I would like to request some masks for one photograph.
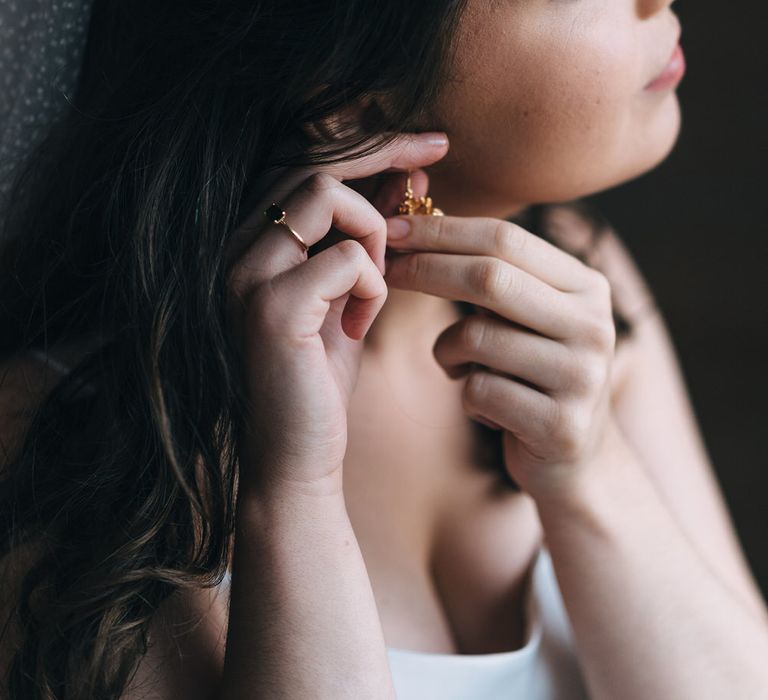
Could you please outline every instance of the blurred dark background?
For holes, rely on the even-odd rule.
[[[682,44],[689,68],[678,90],[683,113],[683,128],[675,150],[663,164],[640,179],[592,198],[608,217],[634,255],[654,291],[675,343],[702,432],[743,546],[764,596],[768,598],[768,373],[768,178],[765,169],[768,153],[768,81],[768,55],[765,37],[768,8],[761,3],[728,3],[700,0],[672,6],[683,24]]]

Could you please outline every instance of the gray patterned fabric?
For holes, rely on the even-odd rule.
[[[4,211],[15,168],[64,108],[75,87],[86,37],[91,0],[0,0],[0,217]]]

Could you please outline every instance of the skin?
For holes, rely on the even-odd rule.
[[[434,346],[434,357],[450,377],[467,376],[462,397],[465,411],[503,429],[506,466],[528,494],[534,497],[574,631],[591,697],[719,697],[736,689],[745,696],[762,693],[767,681],[760,659],[768,648],[766,609],[743,557],[701,440],[667,330],[658,315],[651,315],[619,361],[612,344],[589,343],[598,328],[608,331],[610,320],[601,313],[613,290],[630,317],[647,310],[650,293],[614,231],[597,252],[607,270],[603,286],[572,266],[566,273],[559,256],[516,227],[500,226],[499,220],[535,202],[565,201],[609,187],[647,172],[667,156],[680,130],[680,108],[674,92],[643,89],[662,70],[676,42],[680,27],[666,2],[586,2],[473,4],[462,27],[455,76],[428,124],[444,128],[452,143],[448,156],[429,168],[429,193],[449,217],[411,217],[408,238],[395,238],[397,219],[388,221],[388,247],[411,252],[388,256],[388,299],[367,337],[367,350],[387,357],[405,373],[414,356],[402,347],[422,344],[418,329],[434,338],[440,298],[481,302],[494,313],[475,318],[471,337],[462,321],[441,334]],[[589,379],[580,383],[567,380],[564,347]],[[747,636],[758,652],[733,652]],[[666,611],[676,610],[676,630],[670,631]],[[415,186],[417,195],[427,193],[425,176]],[[714,672],[707,660],[715,655],[723,664]],[[538,384],[537,390],[522,385],[515,376]],[[716,611],[704,622],[696,611]],[[469,361],[481,366],[467,375]],[[552,412],[569,420],[551,422]]]
[[[535,382],[588,441],[596,443],[611,429],[608,405],[614,338],[610,331],[610,285],[588,277],[580,263],[519,230],[503,230],[512,251],[499,249],[498,220],[538,201],[566,201],[634,177],[657,165],[673,147],[680,128],[680,107],[673,90],[651,91],[644,87],[660,73],[677,42],[681,28],[668,2],[602,2],[584,0],[561,3],[523,2],[471,2],[461,24],[447,88],[424,123],[445,130],[451,143],[447,156],[428,168],[430,194],[449,216],[418,222],[419,235],[400,242],[393,238],[394,222],[389,222],[389,248],[428,249],[432,254],[390,255],[386,279],[391,293],[370,334],[378,354],[401,353],[404,318],[420,327],[411,338],[434,333],[436,298],[468,300],[490,306],[486,288],[479,295],[475,282],[493,259],[505,285],[513,284],[530,316],[521,317],[520,303],[509,305],[509,293],[501,294],[492,309],[497,318],[473,324],[485,334],[476,362],[495,371],[474,374],[464,399],[468,411],[498,426],[492,415],[505,415],[509,432],[508,456],[519,471],[512,475],[531,493],[531,479],[545,461],[543,445],[551,436],[552,401],[542,401],[542,393],[498,376],[499,371]],[[469,361],[464,323],[438,340],[434,354],[454,378],[456,358]],[[567,357],[577,357],[573,370],[579,374],[596,365],[599,381],[579,399],[565,394],[574,383],[565,369]],[[546,429],[520,449],[520,418]],[[584,341],[596,327],[603,329],[603,344]],[[473,387],[481,383],[487,402],[482,407]],[[566,327],[566,319],[581,315],[585,323]],[[537,367],[519,365],[525,356],[537,358]],[[585,347],[598,348],[597,356],[579,356]],[[599,414],[592,436],[585,428]],[[529,254],[509,255],[522,245]],[[538,340],[537,333],[559,344]],[[578,454],[583,463],[592,455]]]
[[[453,75],[428,121],[432,128],[445,129],[452,143],[447,157],[430,169],[430,192],[448,214],[504,217],[530,203],[566,201],[613,186],[648,171],[668,156],[680,129],[680,105],[673,90],[651,91],[643,89],[668,63],[681,29],[668,1],[628,0],[609,2],[590,0],[471,2],[462,23]]]
[[[267,229],[252,257],[236,264],[232,278],[245,300],[254,284],[283,272],[274,321],[261,329],[312,340],[294,354],[278,353],[285,376],[306,372],[307,383],[331,378],[350,392],[354,382],[342,372],[365,334],[364,352],[378,355],[396,372],[407,372],[414,348],[444,329],[450,299],[481,300],[494,312],[476,317],[486,331],[474,345],[450,328],[435,347],[435,358],[449,376],[458,376],[468,360],[539,383],[538,391],[497,373],[472,382],[465,407],[470,414],[486,416],[505,431],[505,449],[515,476],[534,497],[572,624],[592,698],[602,699],[759,697],[768,682],[763,664],[768,652],[765,610],[745,572],[702,458],[662,327],[640,334],[641,352],[620,364],[612,344],[611,291],[634,268],[615,237],[604,250],[611,278],[587,269],[564,252],[498,220],[536,201],[563,201],[614,185],[647,171],[666,157],[679,131],[679,106],[673,92],[645,93],[642,87],[661,70],[675,43],[678,27],[667,2],[604,0],[472,2],[461,26],[455,76],[424,129],[443,128],[451,141],[446,158],[422,151],[414,183],[417,196],[428,191],[448,215],[444,220],[413,216],[410,237],[395,243],[393,222],[385,225],[333,182],[314,183],[314,206],[324,201],[323,217],[312,211],[304,189],[285,205],[309,245],[321,240],[332,223],[362,244],[370,259],[345,248],[358,273],[343,281],[340,258],[334,283],[361,294],[348,314],[334,301],[325,324],[326,307],[291,315],[307,297],[290,271],[308,260],[282,228]],[[226,660],[219,644],[226,615],[222,602],[187,648],[191,658],[215,660],[216,669],[200,671],[196,663],[161,675],[167,691],[157,697],[204,697],[223,667],[225,681],[218,697],[240,697],[269,681],[273,697],[365,697],[392,697],[381,630],[364,563],[342,499],[341,470],[319,470],[315,488],[275,490],[273,498],[258,498],[245,480],[239,513]],[[648,389],[659,374],[673,389],[663,398],[669,421],[651,436],[661,448],[637,450],[637,419],[659,408]],[[342,443],[329,445],[327,459],[318,466],[316,442],[306,463],[291,462],[304,473],[339,462]],[[553,403],[569,408],[548,424],[556,440],[544,440],[539,425],[542,407]],[[621,298],[638,308],[646,302],[642,280],[630,276]],[[321,372],[320,335],[332,348],[337,370],[333,378]],[[346,167],[330,174],[340,180],[358,177],[357,189],[366,191],[366,171]],[[386,268],[387,299],[380,308],[385,241],[392,252]],[[330,409],[324,401],[300,423],[311,426]],[[297,404],[288,402],[283,413],[270,404],[271,416],[294,419]],[[695,494],[695,505],[676,500],[675,491]],[[189,593],[193,610],[213,604]],[[150,654],[141,671],[156,678]],[[287,194],[302,180],[300,174],[281,190]],[[319,253],[303,272],[320,269]],[[253,367],[277,366],[274,357]],[[279,187],[268,198],[283,202]],[[383,164],[370,163],[371,176]]]
[[[672,91],[646,94],[641,88],[659,73],[676,40],[677,25],[667,3],[582,1],[551,3],[532,1],[494,5],[471,3],[459,45],[456,73],[465,77],[446,92],[426,128],[444,127],[451,144],[446,158],[423,154],[425,169],[414,173],[416,195],[429,191],[448,217],[411,217],[411,235],[395,244],[391,220],[382,239],[381,222],[359,207],[355,226],[348,217],[354,206],[338,184],[324,179],[284,200],[295,225],[310,246],[326,236],[330,224],[360,242],[378,267],[389,244],[384,305],[372,266],[356,257],[360,298],[343,310],[337,300],[299,316],[293,309],[308,308],[308,289],[291,270],[319,268],[321,252],[309,259],[282,229],[267,228],[251,258],[236,267],[244,288],[279,271],[270,327],[303,340],[283,357],[316,381],[327,379],[321,336],[337,369],[349,367],[364,336],[364,350],[406,377],[416,349],[442,331],[434,357],[450,377],[470,360],[488,369],[467,377],[464,406],[469,414],[486,416],[503,430],[508,467],[534,498],[574,632],[591,697],[602,699],[757,697],[768,682],[764,667],[768,638],[765,611],[739,559],[722,506],[694,440],[689,411],[661,328],[642,335],[639,355],[621,367],[613,347],[610,280],[522,230],[498,220],[535,201],[568,199],[616,184],[650,169],[666,156],[679,130],[679,107]],[[223,697],[238,697],[268,679],[277,696],[297,697],[311,687],[317,697],[340,697],[339,678],[348,697],[393,697],[379,618],[343,497],[341,459],[318,465],[315,448],[302,464],[294,454],[291,466],[318,478],[273,490],[271,497],[246,491],[238,518]],[[444,327],[450,298],[481,302],[494,313],[474,318],[485,330],[473,338]],[[655,456],[630,439],[634,422],[663,407],[670,425],[653,436],[661,447]],[[647,388],[655,375],[679,382],[661,407],[632,385],[637,376]],[[615,237],[602,251],[614,281],[633,269]],[[641,283],[623,287],[622,300],[638,310],[647,300]],[[367,176],[347,166],[330,174],[343,181],[359,177],[356,189],[366,192]],[[307,174],[299,174],[268,197],[280,202]],[[344,407],[325,402],[303,426]],[[376,204],[380,213],[392,213],[391,187]],[[675,477],[692,499],[686,503],[672,496]],[[271,643],[265,649],[257,628],[267,618]],[[296,402],[283,411],[269,404],[273,416],[295,416]],[[334,377],[342,391],[354,386],[347,374]],[[466,76],[490,89],[466,90]],[[620,392],[624,418],[611,409]],[[552,441],[540,431],[545,414]],[[524,386],[507,372],[540,386]],[[263,669],[244,662],[262,658]],[[514,39],[503,34],[521,26]]]
[[[443,129],[451,140],[446,158],[424,169],[428,177],[417,180],[417,195],[428,192],[447,215],[506,217],[518,213],[531,203],[566,201],[614,186],[653,169],[670,153],[679,133],[681,122],[679,101],[674,91],[648,91],[643,88],[660,73],[668,61],[681,30],[668,1],[626,0],[619,2],[581,0],[558,2],[471,1],[461,22],[451,79],[437,104],[423,124],[425,129]],[[372,333],[399,342],[403,308],[412,319],[420,314],[414,303],[424,307],[423,320],[433,315],[433,300],[391,292]]]
[[[414,174],[416,195],[428,193],[448,215],[507,217],[535,202],[565,201],[610,187],[643,174],[665,160],[681,129],[680,106],[674,89],[651,91],[644,89],[666,63],[681,29],[669,2],[647,0],[551,2],[531,0],[527,2],[470,2],[462,20],[451,80],[424,127],[445,129],[451,146],[446,157]],[[764,603],[739,546],[701,437],[668,329],[658,313],[654,314],[652,294],[616,231],[610,231],[590,260],[609,278],[614,305],[637,325],[634,339],[619,346],[611,362],[611,392],[614,418],[666,502],[699,551],[759,617],[764,618]],[[411,285],[418,293],[400,288],[390,269],[388,298],[365,339],[367,352],[384,355],[405,373],[411,352],[403,345],[424,346],[420,331],[434,340],[446,311],[435,287]],[[557,243],[566,250],[579,251],[590,236],[565,210],[554,217],[563,231]],[[477,236],[482,229],[466,219],[462,236]],[[496,366],[502,365],[505,346],[498,345]],[[679,466],[669,469],[670,458]]]

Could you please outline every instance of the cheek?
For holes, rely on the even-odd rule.
[[[464,182],[476,183],[485,193],[492,192],[507,201],[526,202],[564,201],[606,188],[653,166],[668,151],[670,126],[655,124],[660,107],[658,96],[649,97],[641,90],[647,80],[644,56],[638,55],[636,38],[629,33],[617,32],[615,23],[609,31],[535,46],[528,50],[517,51],[509,65],[496,66],[496,80],[469,100],[462,94],[460,110],[453,110],[454,133],[449,132],[452,153],[462,171]]]
[[[637,83],[634,56],[613,42],[583,43],[572,43],[565,49],[543,51],[545,58],[534,55],[531,60],[518,65],[518,71],[509,75],[508,83],[499,100],[485,112],[491,122],[487,131],[501,135],[505,141],[498,145],[518,171],[515,189],[528,199],[562,197],[561,193],[584,188],[608,167],[613,170],[621,157],[632,127],[634,89]],[[510,173],[496,172],[497,182],[511,184],[506,178]]]
[[[628,149],[642,125],[636,123],[638,86],[637,65],[634,55],[612,44],[591,44],[581,49],[555,54],[554,60],[532,66],[524,81],[530,88],[515,96],[522,108],[514,110],[515,122],[510,124],[507,132],[512,136],[509,145],[520,158],[528,182],[524,194],[533,199],[572,198],[572,192],[592,189],[597,180],[610,176],[631,156]]]

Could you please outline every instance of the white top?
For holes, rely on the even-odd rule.
[[[561,596],[548,550],[542,546],[537,557],[526,599],[526,643],[515,651],[485,654],[448,654],[419,652],[388,647],[388,656],[398,700],[587,700],[588,696],[576,655],[572,631]]]
[[[562,599],[548,550],[543,545],[538,553],[526,599],[526,643],[515,651],[485,654],[449,654],[425,652],[387,647],[388,659],[398,700],[589,700],[576,655],[572,631]],[[224,579],[229,582],[229,570]]]

